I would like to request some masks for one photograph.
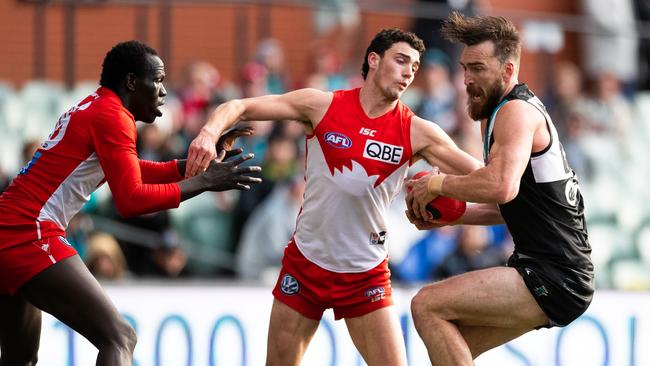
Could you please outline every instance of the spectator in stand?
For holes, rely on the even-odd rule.
[[[285,58],[284,51],[279,41],[271,37],[260,42],[256,51],[256,61],[265,67],[267,72],[266,89],[270,94],[283,94],[288,90],[287,86],[289,85],[285,67]]]
[[[589,32],[583,33],[583,68],[588,79],[597,79],[604,74],[608,74],[625,86],[626,93],[635,90],[639,73],[639,60],[638,55],[639,40],[635,21],[633,0],[581,0],[580,3],[585,15],[591,18],[591,28]]]
[[[204,61],[195,61],[188,64],[184,70],[183,81],[183,85],[177,92],[182,104],[183,118],[187,124],[194,125],[201,123],[202,112],[213,98],[217,91],[217,87],[220,80],[220,75],[217,69],[209,63]]]
[[[434,269],[432,275],[435,280],[440,280],[460,274],[476,270],[505,265],[509,254],[505,251],[502,243],[494,243],[491,237],[492,232],[489,227],[473,225],[458,226],[456,234],[456,239],[455,250],[443,259],[441,263]]]
[[[456,132],[458,125],[455,110],[456,94],[456,90],[451,80],[451,66],[449,58],[445,53],[437,49],[428,49],[423,56],[420,76],[423,81],[423,92],[417,107],[415,109],[415,113],[427,120],[435,122],[449,134]]]
[[[304,177],[297,173],[291,181],[275,185],[267,198],[252,212],[243,229],[237,257],[237,271],[240,278],[247,280],[259,280],[272,285],[278,277],[281,266],[281,261],[286,243],[290,240],[295,228],[295,219],[303,202],[304,186]]]
[[[265,160],[262,165],[263,174],[262,179],[262,183],[254,187],[245,195],[241,195],[233,213],[233,235],[235,243],[239,243],[242,233],[243,228],[250,216],[269,195],[277,184],[285,183],[291,181],[295,175],[298,167],[297,161],[300,161],[298,154],[299,150],[296,141],[293,137],[286,134],[283,125],[288,124],[288,122],[276,124],[268,138],[267,149],[265,155]]]
[[[355,0],[322,0],[317,2],[314,11],[314,22],[316,38],[314,44],[315,49],[331,49],[333,53],[338,56],[340,65],[340,70],[350,74],[357,74],[357,66],[355,61],[363,56],[360,52],[361,48],[354,47],[357,42],[362,42],[360,28],[360,10]],[[334,90],[343,88],[337,88],[335,89],[321,89],[324,90]]]
[[[309,60],[309,68],[311,71],[305,82],[305,87],[318,89],[324,91],[334,91],[348,88],[350,85],[347,78],[342,71],[342,61],[340,55],[336,53],[335,49],[331,47],[318,47],[313,49],[312,55]]]
[[[100,279],[115,280],[119,280],[125,277],[128,272],[124,255],[118,243],[112,235],[100,232],[96,232],[90,236],[85,261],[86,265],[95,278]]]
[[[613,74],[608,72],[604,72],[597,75],[593,83],[592,92],[586,103],[587,105],[585,109],[587,124],[587,128],[593,133],[614,137],[617,141],[623,150],[625,147],[626,134],[632,125],[632,108],[630,103],[625,97],[622,91],[620,80]]]

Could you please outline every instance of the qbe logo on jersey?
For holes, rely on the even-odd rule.
[[[396,165],[400,163],[403,153],[403,147],[372,140],[368,139],[365,146],[364,150],[363,157],[374,160]]]
[[[300,285],[296,278],[289,274],[285,274],[282,279],[280,285],[280,291],[286,295],[294,295],[300,291]]]

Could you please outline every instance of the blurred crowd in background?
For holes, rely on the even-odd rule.
[[[543,100],[559,132],[569,162],[578,175],[585,200],[598,287],[602,288],[650,290],[650,190],[646,186],[650,173],[646,159],[650,150],[650,105],[647,38],[636,37],[635,21],[648,19],[649,10],[631,1],[582,1],[585,14],[610,33],[606,36],[593,34],[582,37],[582,64],[566,61],[552,63],[548,90],[533,90]],[[68,229],[68,237],[97,278],[116,280],[147,277],[234,278],[267,283],[275,282],[283,250],[292,234],[303,196],[305,140],[303,126],[296,121],[250,121],[256,134],[240,139],[238,146],[256,155],[251,163],[263,166],[263,183],[246,192],[207,193],[183,203],[179,209],[127,219],[118,216],[106,185],[96,192]],[[352,0],[333,1],[338,11],[314,11],[316,32],[324,38],[310,56],[310,75],[297,81],[284,61],[283,44],[274,38],[259,41],[254,57],[239,69],[238,78],[227,81],[213,65],[200,59],[185,66],[182,82],[169,85],[163,116],[152,125],[138,124],[138,150],[142,159],[162,161],[186,156],[188,146],[214,107],[229,99],[281,93],[305,86],[329,91],[361,86],[360,66],[363,60],[351,57],[351,36],[358,25],[358,9]],[[389,215],[388,243],[394,282],[416,284],[505,263],[513,245],[505,227],[453,226],[427,232],[417,230],[406,221],[404,197],[397,197]],[[462,148],[482,160],[479,125],[467,116],[465,87],[458,63],[459,50],[438,38],[439,19],[414,19],[412,29],[424,39],[427,47],[414,83],[402,99],[416,114],[441,126]],[[18,89],[7,83],[0,83],[0,191],[5,188],[54,126],[59,114],[97,89],[96,81],[81,82],[71,90],[52,82],[32,81]],[[472,14],[490,10],[487,1],[457,1],[459,10]],[[415,164],[410,174],[429,168],[424,164]],[[534,43],[536,38],[524,37],[524,42]]]

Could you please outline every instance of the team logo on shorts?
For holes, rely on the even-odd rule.
[[[59,241],[64,244],[68,246],[72,246],[65,238],[60,236],[59,238],[58,236]]]
[[[547,296],[550,294],[544,285],[540,285],[542,286],[536,287],[533,289],[533,293],[536,297]]]
[[[385,291],[384,287],[375,287],[365,291],[364,296],[365,294],[365,297],[369,298],[371,302],[374,302],[379,301],[385,299]]]
[[[299,292],[300,290],[300,285],[296,278],[289,274],[285,274],[282,279],[280,285],[280,290],[286,295],[293,295]]]

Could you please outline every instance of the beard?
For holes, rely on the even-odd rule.
[[[491,114],[497,106],[500,101],[504,91],[504,85],[502,81],[498,80],[491,85],[489,85],[487,89],[483,89],[475,85],[467,85],[468,103],[468,113],[471,118],[476,121],[489,118]],[[475,97],[481,97],[478,101],[473,98]]]

